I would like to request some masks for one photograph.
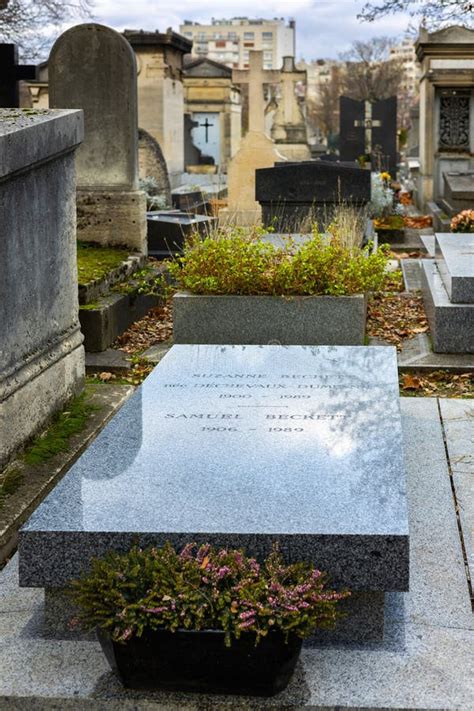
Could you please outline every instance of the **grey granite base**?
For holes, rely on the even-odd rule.
[[[436,241],[435,248],[437,266],[447,292],[452,303],[474,303],[474,234],[437,233],[435,237]]]
[[[429,321],[433,344],[433,351],[443,353],[474,353],[474,304],[454,304],[450,301],[436,264],[430,260],[422,260],[422,288],[426,314]]]
[[[438,404],[435,399],[402,398],[403,425],[406,445],[411,541],[410,593],[387,595],[384,642],[362,647],[357,644],[306,644],[289,688],[276,697],[268,699],[217,696],[213,697],[190,694],[142,693],[124,689],[109,668],[97,641],[80,641],[45,635],[41,629],[43,590],[19,588],[15,558],[0,575],[0,708],[10,711],[73,711],[174,711],[219,708],[253,711],[257,708],[314,709],[329,711],[367,711],[389,709],[417,711],[465,711],[472,709],[474,694],[474,625],[450,484]]]
[[[168,540],[178,548],[190,542],[210,543],[218,547],[240,547],[262,560],[277,542],[288,561],[307,559],[330,574],[333,584],[359,592],[405,591],[408,587],[409,541],[396,357],[394,348],[355,347],[245,346],[175,345],[19,532],[21,585],[60,588],[89,567],[91,559],[111,549],[126,550],[137,540],[143,545],[162,545]]]
[[[363,295],[343,296],[304,296],[300,297],[260,296],[209,296],[180,292],[173,297],[173,334],[175,343],[206,344],[251,344],[260,345],[271,344],[294,345],[364,345],[367,301]]]

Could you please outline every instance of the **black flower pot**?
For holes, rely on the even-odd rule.
[[[145,631],[142,636],[133,638],[124,643],[113,642],[104,631],[97,630],[98,638],[109,664],[126,687],[145,690],[159,689],[191,692],[269,696],[276,694],[286,687],[293,673],[301,650],[302,640],[295,635],[290,635],[287,644],[282,633],[276,631],[270,633],[255,647],[255,634],[245,632],[238,641],[233,639],[230,647],[225,647],[223,631],[195,631],[179,630],[174,633],[165,630]]]

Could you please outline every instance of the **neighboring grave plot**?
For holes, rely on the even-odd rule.
[[[262,219],[265,226],[272,227],[278,232],[292,232],[311,231],[313,222],[326,223],[330,222],[333,209],[337,205],[364,207],[371,199],[370,172],[354,165],[321,161],[303,161],[296,163],[277,163],[274,167],[256,170],[256,198],[262,207]]]
[[[75,152],[83,137],[83,112],[42,110],[31,113],[13,109],[0,109],[0,450],[0,467],[39,430],[49,421],[53,414],[82,389],[84,380],[84,353],[78,317],[75,218]]]
[[[442,353],[474,353],[474,234],[436,233],[435,238],[435,261],[422,259],[422,284],[425,307],[430,326],[434,351]]]
[[[335,584],[353,589],[352,605],[361,617],[348,617],[349,635],[359,640],[382,633],[384,592],[408,590],[408,530],[404,464],[395,348],[377,347],[220,346],[175,345],[131,399],[124,406],[33,515],[20,534],[20,585],[60,588],[89,565],[90,558],[112,548],[127,549],[136,538],[143,544],[210,542],[218,546],[241,546],[260,558],[277,542],[287,560],[308,559],[329,572]]]
[[[77,157],[77,172],[78,238],[107,245],[125,246],[142,252],[146,252],[146,203],[144,193],[138,190],[137,72],[134,53],[127,40],[113,29],[96,24],[85,24],[72,27],[61,35],[52,48],[49,60],[49,82],[50,106],[58,108],[83,108],[85,120],[85,137]]]

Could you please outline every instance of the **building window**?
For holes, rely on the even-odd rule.
[[[228,32],[228,39],[231,40],[236,40],[237,38],[237,33],[235,32]]]
[[[440,91],[440,111],[439,134],[439,149],[442,150],[460,151],[469,150],[470,143],[469,139],[470,127],[470,90],[463,90],[448,89]]]
[[[266,70],[271,70],[273,68],[272,63],[273,62],[264,62],[263,65],[263,69]]]
[[[262,37],[263,41],[269,41],[273,40],[273,32],[262,32]]]
[[[254,40],[254,32],[244,32],[244,40]]]
[[[271,51],[265,51],[264,50],[263,55],[264,60],[270,60],[270,62],[273,58],[273,55]]]

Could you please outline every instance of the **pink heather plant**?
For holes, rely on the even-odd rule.
[[[145,629],[224,630],[226,645],[243,633],[253,632],[257,643],[272,630],[278,630],[287,635],[293,633],[303,638],[309,636],[317,627],[332,628],[340,615],[336,608],[338,602],[349,595],[349,591],[337,592],[326,588],[327,576],[307,562],[286,565],[275,549],[262,564],[238,550],[217,550],[208,545],[188,544],[179,554],[168,542],[164,547],[143,549],[136,546],[124,554],[111,552],[103,558],[93,560],[90,572],[72,583],[72,596],[80,610],[80,622],[88,628],[99,627],[109,633],[114,640],[124,642],[136,635],[140,637]]]

